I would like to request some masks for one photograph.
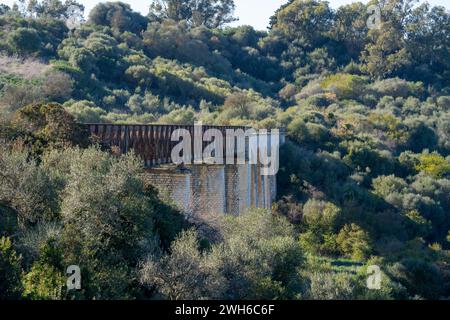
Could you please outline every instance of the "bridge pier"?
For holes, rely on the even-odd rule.
[[[270,209],[276,197],[276,176],[262,176],[260,166],[247,164],[243,165],[203,165],[190,165],[181,169],[174,165],[167,165],[145,170],[144,181],[158,189],[163,198],[167,198],[174,202],[179,209],[188,214],[203,215],[214,213],[221,214],[239,215],[251,208],[263,208]]]
[[[192,172],[191,179],[191,197],[192,201],[191,204],[192,212],[199,215],[212,213],[223,214],[227,212],[227,203],[225,185],[225,165],[209,165],[203,164],[201,165],[193,165],[185,166]]]
[[[226,214],[238,215],[242,213],[247,209],[251,207],[251,166],[247,164],[242,165],[227,165],[225,169],[226,176],[226,196],[227,201]]]
[[[170,165],[145,170],[143,178],[145,183],[154,186],[159,192],[161,197],[172,202],[182,211],[188,214],[192,214],[192,189],[191,185],[192,181],[192,175],[190,171],[183,171],[177,170],[176,166]]]

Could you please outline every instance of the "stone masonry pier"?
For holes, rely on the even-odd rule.
[[[203,164],[201,165],[189,165],[181,169],[174,165],[166,165],[146,170],[145,177],[146,182],[154,186],[164,195],[169,197],[181,209],[187,213],[194,214],[206,214],[213,213],[238,215],[253,207],[270,209],[276,197],[276,176],[260,176],[257,165],[211,165]]]

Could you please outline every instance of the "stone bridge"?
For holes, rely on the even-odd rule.
[[[276,197],[276,175],[265,176],[261,174],[261,164],[199,164],[173,165],[171,158],[172,148],[180,142],[171,140],[173,132],[178,129],[185,129],[194,136],[195,126],[167,125],[132,125],[110,124],[86,124],[93,139],[122,153],[126,153],[132,150],[143,159],[146,167],[144,180],[158,189],[160,193],[170,198],[182,210],[189,214],[203,215],[213,213],[238,215],[253,207],[270,209]],[[210,129],[217,129],[225,135],[227,129],[241,129],[245,131],[250,128],[235,126],[202,126],[203,133]],[[284,135],[280,134],[280,143],[284,143]],[[224,139],[224,148],[229,142]]]

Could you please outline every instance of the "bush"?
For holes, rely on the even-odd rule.
[[[412,121],[405,121],[405,123],[408,127],[409,134],[409,138],[406,145],[407,149],[412,151],[416,153],[421,153],[424,149],[432,150],[436,150],[439,141],[436,132],[426,124],[422,122]]]
[[[391,277],[400,283],[408,290],[409,296],[425,299],[438,299],[442,293],[442,276],[437,266],[429,262],[416,259],[406,259],[400,263],[396,263],[388,270]]]
[[[437,100],[437,104],[439,108],[440,108],[444,111],[450,111],[450,96],[440,96]]]
[[[271,216],[269,212],[262,210],[255,210],[241,216],[227,219],[222,232],[224,238],[224,244],[220,246],[213,252],[213,256],[220,261],[221,269],[227,282],[227,288],[224,299],[293,299],[300,290],[300,279],[296,270],[304,264],[303,252],[299,244],[295,239],[293,228],[285,218]]]
[[[308,145],[314,149],[319,148],[332,141],[333,137],[331,133],[324,125],[307,122],[300,118],[297,118],[289,124],[288,129],[289,136],[296,142],[301,145]]]
[[[450,175],[450,162],[442,156],[437,153],[425,153],[419,156],[419,161],[420,163],[416,166],[416,170],[425,172],[430,175],[436,178],[442,178],[446,177]]]
[[[413,95],[419,97],[420,97],[423,91],[422,83],[417,83],[409,82],[405,80],[397,78],[390,78],[392,79],[387,79],[375,82],[371,87],[371,88],[378,96],[380,98],[384,96],[401,97],[405,98],[409,95]]]
[[[388,176],[380,176],[373,180],[372,184],[373,184],[374,193],[379,196],[385,198],[395,193],[401,193],[408,189],[407,183],[401,178],[396,177],[393,175]]]
[[[370,237],[368,233],[356,224],[352,224],[350,225],[346,225],[342,228],[337,237],[336,240],[341,252],[346,256],[355,260],[360,261],[367,259],[372,250]]]
[[[28,54],[37,52],[40,48],[41,44],[41,40],[39,34],[35,29],[27,28],[19,28],[9,33],[7,40],[8,44],[12,47],[15,52],[21,54]]]
[[[219,270],[212,264],[207,254],[203,254],[199,252],[199,244],[196,233],[192,231],[188,231],[181,234],[172,244],[170,248],[170,255],[164,256],[158,261],[154,259],[146,261],[142,266],[140,272],[140,279],[141,283],[150,288],[155,287],[162,296],[162,297],[173,300],[200,299],[216,299],[222,296],[222,291],[224,288],[223,279],[220,275]]]
[[[89,22],[103,26],[108,26],[120,32],[129,31],[137,34],[144,30],[147,26],[148,20],[137,12],[132,11],[130,5],[119,2],[107,2],[98,4],[93,8],[89,14]]]
[[[313,300],[348,300],[357,299],[355,292],[355,282],[351,274],[345,273],[323,272],[314,272],[308,276],[309,286],[307,293],[307,297]]]
[[[168,114],[161,117],[158,121],[159,123],[166,124],[192,125],[195,121],[195,113],[193,109],[191,108],[184,108],[180,109],[174,110]]]
[[[59,206],[57,192],[54,184],[46,170],[38,166],[36,162],[28,159],[30,155],[25,152],[13,151],[9,151],[4,148],[0,154],[0,175],[2,178],[2,184],[0,184],[0,203],[5,203],[17,213],[18,226],[22,229],[26,227],[35,225],[39,222],[46,221],[51,221],[57,218]]]
[[[303,210],[303,217],[304,221],[308,226],[312,227],[317,226],[325,230],[329,230],[331,231],[335,229],[341,214],[341,210],[337,206],[332,203],[311,199],[304,205]]]
[[[64,146],[77,145],[86,146],[88,143],[88,135],[84,128],[76,123],[73,116],[63,109],[62,105],[55,103],[46,104],[41,103],[29,105],[17,111],[17,126],[27,134],[31,139],[31,146],[36,154],[42,153],[47,146]]]
[[[69,264],[79,264],[83,267],[83,271],[90,281],[85,282],[85,298],[120,299],[127,299],[138,293],[128,290],[134,283],[133,276],[134,268],[142,257],[155,249],[155,235],[153,231],[153,204],[147,193],[141,177],[141,160],[131,154],[117,158],[93,148],[75,152],[66,151],[62,158],[71,157],[67,178],[68,182],[64,190],[64,195],[61,206],[61,221],[64,226],[61,235],[65,258]]]
[[[84,100],[65,104],[65,110],[75,117],[78,122],[85,123],[98,123],[102,122],[103,118],[107,113],[102,109],[96,106],[93,102]]]
[[[40,257],[33,264],[29,272],[23,275],[22,281],[24,289],[24,296],[29,299],[36,300],[61,300],[63,297],[66,277],[64,276],[62,262],[62,256],[55,244],[55,240],[52,239],[42,246],[40,250]]]
[[[321,82],[321,86],[325,89],[334,93],[341,99],[357,99],[362,96],[366,86],[367,80],[363,77],[357,75],[345,74],[338,74],[334,75],[331,75]]]
[[[22,286],[20,280],[21,269],[20,264],[20,259],[12,247],[11,242],[9,238],[1,237],[0,240],[0,300],[11,300],[20,299],[22,292]]]

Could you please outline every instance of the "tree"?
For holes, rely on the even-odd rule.
[[[98,107],[91,101],[81,100],[83,101],[78,101],[73,103],[67,104],[66,110],[75,117],[78,122],[87,123],[99,123],[102,121],[102,117],[106,115],[106,111]]]
[[[166,124],[192,125],[195,121],[195,111],[191,108],[179,108],[181,109],[176,109],[165,115],[161,117],[158,121],[159,123]]]
[[[11,11],[11,8],[8,6],[4,4],[0,4],[0,15],[4,15]]]
[[[135,286],[135,267],[144,256],[155,250],[155,235],[153,231],[153,208],[151,199],[147,196],[145,187],[141,178],[141,162],[138,158],[131,154],[117,158],[93,148],[89,148],[75,153],[67,151],[64,157],[72,157],[69,162],[68,182],[64,190],[64,196],[61,206],[61,221],[64,226],[61,237],[64,250],[64,258],[68,265],[80,265],[85,276],[91,280],[85,282],[84,293],[84,298],[115,299],[126,299],[131,298],[139,291],[129,289]]]
[[[19,299],[21,296],[22,290],[22,286],[20,280],[21,269],[20,264],[20,258],[12,247],[11,242],[9,238],[1,237],[0,240],[0,300]]]
[[[45,169],[38,167],[35,161],[29,159],[29,155],[27,152],[15,151],[10,151],[3,147],[0,156],[0,175],[2,182],[0,185],[0,201],[17,214],[17,219],[18,225],[21,230],[44,221],[54,221],[58,214],[58,198],[55,187],[48,173]]]
[[[406,259],[393,265],[389,271],[390,276],[400,283],[407,289],[410,296],[415,296],[419,298],[432,300],[437,299],[443,294],[443,288],[442,284],[445,282],[443,276],[440,272],[438,267],[433,263],[425,260],[410,258]]]
[[[38,33],[35,29],[29,28],[18,28],[9,34],[7,40],[8,44],[12,47],[14,51],[20,54],[29,54],[37,52],[41,46],[41,39]]]
[[[450,174],[450,162],[442,156],[437,153],[423,153],[419,158],[419,163],[416,167],[416,170],[423,171],[432,176],[438,179],[446,177]]]
[[[186,20],[192,27],[205,26],[211,28],[218,28],[236,20],[233,15],[235,8],[234,0],[155,0],[151,3],[149,16],[151,20],[155,19],[160,21],[166,19],[178,21]]]
[[[55,239],[51,239],[40,248],[40,256],[33,264],[29,272],[23,275],[22,281],[24,288],[24,296],[33,300],[61,300],[64,295],[64,287],[66,278],[64,275],[64,269],[62,259],[62,255],[59,248],[57,247]]]
[[[335,233],[341,218],[341,210],[334,204],[327,202],[311,199],[306,202],[303,208],[303,221],[306,231],[300,235],[300,242],[306,250],[315,254],[326,254],[330,255],[335,254],[337,250],[336,245],[336,237]]]
[[[432,151],[436,150],[438,143],[438,137],[434,129],[429,127],[426,123],[416,119],[406,119],[405,123],[409,128],[409,135],[408,140],[406,145],[408,149],[414,152],[419,153],[426,149]]]
[[[224,239],[221,243],[215,243],[202,247],[197,234],[192,231],[182,233],[179,237],[171,246],[169,255],[153,258],[143,263],[141,270],[141,282],[150,289],[155,288],[162,297],[174,299],[198,299],[202,298],[217,299],[293,299],[300,290],[300,278],[298,274],[298,268],[303,265],[304,258],[299,244],[294,237],[293,229],[284,218],[272,216],[269,212],[262,210],[255,210],[242,216],[225,219],[224,223],[220,232]]]
[[[331,231],[335,229],[338,221],[340,217],[341,211],[336,205],[322,201],[318,201],[311,198],[303,207],[303,217],[304,221],[308,226],[313,227],[317,226],[325,230]]]
[[[375,78],[381,78],[391,75],[409,75],[416,79],[422,79],[427,81],[444,80],[434,76],[433,72],[440,68],[440,73],[448,73],[449,67],[448,60],[449,54],[447,49],[448,45],[449,23],[450,15],[441,7],[430,8],[426,3],[416,7],[416,0],[387,0],[380,3],[382,15],[382,28],[370,30],[369,35],[370,41],[367,45],[361,58],[365,63],[364,69]]]
[[[373,185],[374,193],[379,196],[385,198],[395,193],[402,193],[406,191],[408,187],[407,183],[401,178],[396,177],[393,175],[388,176],[380,176],[374,179],[373,180]]]
[[[333,15],[332,11],[329,7],[327,2],[315,0],[294,0],[285,5],[277,11],[276,18],[272,18],[272,31],[281,31],[287,41],[292,42],[292,41],[304,48],[311,48],[323,44],[324,38],[326,34],[331,28]]]
[[[170,255],[163,256],[159,261],[154,259],[148,260],[143,264],[140,273],[140,279],[141,283],[149,287],[155,286],[162,296],[172,300],[201,299],[216,299],[221,297],[224,288],[223,279],[220,274],[218,268],[215,268],[207,254],[202,254],[199,250],[199,245],[197,234],[193,231],[188,231],[182,233],[172,244],[170,248]]]
[[[301,281],[298,270],[304,263],[303,251],[299,243],[295,238],[293,226],[283,217],[277,217],[264,210],[253,210],[241,216],[228,218],[223,227],[224,244],[215,248],[212,253],[219,265],[227,284],[224,299],[292,299],[299,293]]]
[[[335,14],[335,23],[333,27],[332,34],[333,38],[345,45],[345,52],[353,59],[357,60],[366,43],[368,31],[367,24],[367,20],[368,18],[366,6],[359,2],[358,2],[342,6],[338,8]]]
[[[368,258],[372,250],[370,238],[367,232],[357,225],[352,223],[351,225],[345,225],[341,230],[338,235],[336,239],[342,253],[351,258],[355,260],[360,261]]]
[[[450,54],[447,49],[450,45],[449,39],[450,29],[450,15],[444,7],[433,7],[432,9],[428,3],[424,3],[413,10],[407,20],[406,28],[407,38],[406,46],[411,56],[413,62],[410,70],[409,75],[415,79],[420,79],[427,82],[432,82],[444,86],[449,84],[445,76],[440,76],[448,73],[450,69]]]
[[[73,116],[66,111],[63,106],[57,103],[51,103],[47,104],[41,103],[37,103],[25,107],[17,111],[16,116],[16,121],[17,127],[29,138],[25,140],[31,147],[33,152],[37,155],[41,154],[47,146],[63,146],[76,145],[87,146],[89,136],[83,127],[76,123]]]
[[[380,79],[394,75],[399,74],[402,69],[410,64],[410,57],[407,50],[405,48],[404,40],[401,33],[391,25],[386,22],[380,30],[375,29],[370,31],[373,41],[366,46],[365,50],[362,54],[361,60],[365,63],[363,67],[373,78]]]
[[[361,96],[364,91],[367,80],[363,77],[355,75],[345,74],[335,74],[327,77],[321,83],[322,88],[326,89],[336,94],[339,98],[344,99],[356,99]]]
[[[146,18],[131,9],[130,5],[120,2],[106,2],[97,4],[91,11],[89,14],[89,22],[98,25],[111,27],[111,28],[120,32],[129,31],[137,34],[146,29],[148,21]]]
[[[69,19],[73,13],[75,13],[73,9],[76,8],[80,13],[84,12],[84,6],[75,0],[67,0],[63,2],[59,0],[28,0],[28,3],[26,5],[26,11],[25,13],[29,16],[36,18],[42,18],[65,19]]]

